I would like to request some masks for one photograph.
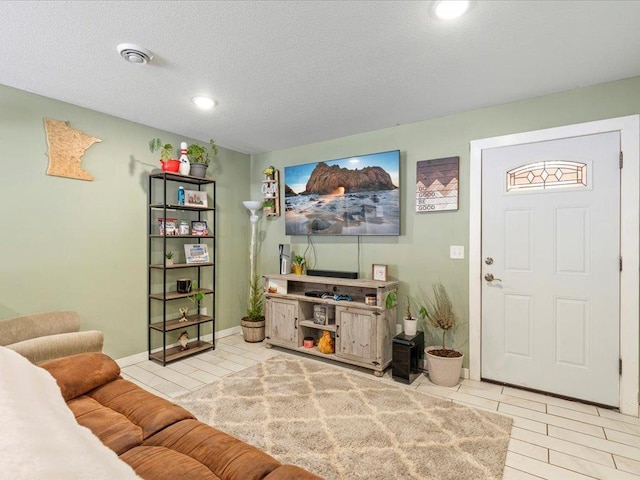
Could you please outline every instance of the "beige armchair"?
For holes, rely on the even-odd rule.
[[[103,345],[103,333],[98,331],[80,331],[80,319],[78,313],[71,311],[60,311],[31,314],[0,321],[0,346],[4,346],[13,350],[25,357],[33,363],[39,363],[56,358],[86,352],[101,352]]]

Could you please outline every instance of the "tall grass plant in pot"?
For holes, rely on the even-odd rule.
[[[250,290],[248,307],[246,316],[241,319],[241,324],[243,333],[243,337],[246,342],[253,343],[262,342],[265,338],[264,296],[263,289],[260,287],[258,275],[254,275],[250,282]]]
[[[427,321],[427,325],[442,331],[442,348],[434,347],[425,348],[425,355],[429,377],[432,382],[437,385],[449,387],[457,385],[459,381],[464,357],[462,353],[454,349],[446,348],[446,333],[455,328],[456,321],[451,300],[444,286],[439,282],[435,282],[432,287],[433,294],[429,295],[423,292],[422,296],[423,304],[420,308],[420,315]]]

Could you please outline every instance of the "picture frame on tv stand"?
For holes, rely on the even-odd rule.
[[[285,167],[284,171],[285,211],[285,235],[309,235],[396,236],[400,235],[400,201],[401,197],[400,172],[400,150],[389,151]]]

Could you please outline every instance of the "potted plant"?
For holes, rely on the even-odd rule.
[[[304,268],[306,262],[305,261],[304,257],[300,255],[295,255],[293,260],[292,263],[292,269],[294,274],[298,275],[302,275]]]
[[[180,165],[180,160],[170,157],[173,155],[174,149],[173,145],[168,143],[166,144],[163,143],[160,138],[155,138],[150,140],[148,145],[151,152],[154,153],[159,150],[161,159],[162,171],[173,172],[178,172]]]
[[[406,336],[412,336],[416,335],[417,331],[418,319],[412,315],[411,310],[411,297],[407,294],[407,299],[406,314],[403,318],[403,330]],[[397,303],[397,292],[389,292],[386,298],[385,303],[387,309],[393,308]]]
[[[186,298],[193,303],[198,307],[198,313],[203,315],[207,314],[206,307],[200,306],[200,302],[205,298],[205,293],[201,292],[196,292],[198,285],[197,281],[193,281],[192,286],[190,291],[194,292]]]
[[[275,206],[275,202],[274,199],[265,199],[263,203],[263,214],[268,215],[268,214],[272,214],[274,211]]]
[[[263,310],[264,304],[263,291],[259,284],[259,279],[258,275],[254,275],[249,284],[250,290],[248,307],[246,316],[242,318],[241,323],[243,333],[243,337],[246,342],[255,343],[264,341],[265,335],[265,319]]]
[[[165,255],[166,259],[165,260],[165,265],[170,266],[168,265],[173,265],[173,260],[174,254],[172,251],[168,251]]]
[[[275,169],[273,166],[269,166],[271,167],[267,167],[264,171],[265,179],[267,181],[271,181],[274,179],[274,175]]]
[[[209,139],[209,148],[203,147],[197,144],[192,144],[188,146],[187,153],[191,166],[190,175],[195,177],[204,178],[208,167],[212,158],[218,155],[218,150],[214,139]]]
[[[446,348],[446,333],[455,327],[456,322],[452,304],[444,286],[439,281],[433,285],[433,298],[423,293],[424,304],[420,309],[420,314],[424,319],[428,319],[428,323],[435,328],[442,330],[442,348],[434,347],[429,347],[425,349],[427,368],[430,380],[437,385],[449,387],[457,385],[459,381],[464,355],[456,350]]]

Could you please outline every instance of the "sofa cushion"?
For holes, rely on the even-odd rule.
[[[68,356],[45,362],[39,365],[50,373],[56,380],[64,398],[67,401],[84,394],[97,387],[108,383],[118,378],[120,374],[120,369],[116,362],[109,357],[101,353],[80,353],[80,354]]]
[[[282,464],[258,449],[214,428],[195,420],[184,420],[165,429],[146,440],[142,445],[149,446],[162,446],[188,456],[207,466],[217,477],[227,480],[260,480]]]
[[[119,455],[128,450],[142,443],[143,439],[142,428],[132,422],[125,416],[109,408],[104,406],[91,397],[86,396],[82,396],[71,400],[67,404],[75,416],[78,423],[88,428],[109,448]]]
[[[159,446],[140,446],[132,449],[120,456],[120,458],[130,465],[140,477],[156,480],[221,480],[210,469],[194,459],[188,456],[167,448]]]
[[[145,439],[168,426],[185,419],[194,419],[193,415],[185,409],[146,391],[129,381],[122,378],[118,378],[87,392],[86,396],[105,408],[126,419],[131,425],[140,430],[141,439]],[[83,417],[76,415],[78,422],[90,428]],[[69,401],[69,406],[75,411],[73,403]],[[98,431],[92,430],[102,439]]]

